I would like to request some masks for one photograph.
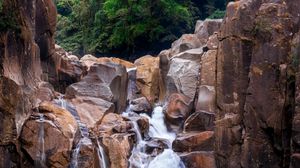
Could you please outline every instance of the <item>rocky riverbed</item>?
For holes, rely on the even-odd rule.
[[[17,167],[55,167],[88,168],[92,167],[105,168],[167,168],[172,167],[185,168],[214,168],[285,167],[296,168],[300,166],[300,119],[299,100],[300,6],[300,0],[279,1],[243,0],[229,3],[224,20],[211,20],[197,21],[194,33],[182,35],[168,50],[164,50],[157,56],[146,55],[132,62],[116,58],[96,57],[92,55],[86,55],[80,58],[67,52],[54,42],[56,22],[56,8],[51,0],[24,1],[20,0],[4,0],[4,13],[14,10],[17,29],[11,29],[0,31],[0,167],[6,168]]]

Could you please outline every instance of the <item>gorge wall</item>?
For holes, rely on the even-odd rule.
[[[4,0],[2,18],[9,18],[14,23],[3,27],[0,33],[0,167],[101,167],[124,168],[128,167],[132,150],[139,140],[131,119],[121,114],[127,109],[132,112],[143,138],[148,139],[147,152],[154,157],[160,154],[167,146],[163,139],[150,139],[148,134],[149,120],[138,113],[150,114],[157,103],[164,104],[165,118],[168,128],[177,134],[172,146],[187,168],[201,168],[218,167],[222,168],[279,167],[295,168],[300,166],[300,95],[299,91],[300,65],[300,0],[242,0],[229,3],[224,20],[206,20],[197,22],[194,34],[186,34],[173,43],[171,48],[163,51],[157,56],[148,55],[138,59],[133,63],[116,58],[97,58],[91,55],[86,55],[80,59],[55,45],[53,39],[56,23],[56,8],[51,0],[26,1],[22,0]],[[104,151],[106,158],[100,155],[100,149]]]

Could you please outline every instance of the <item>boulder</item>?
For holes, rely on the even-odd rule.
[[[182,52],[192,49],[198,48],[205,44],[202,44],[197,36],[198,35],[192,34],[183,34],[179,39],[172,43],[171,52],[170,50],[170,55],[173,56]]]
[[[130,156],[131,152],[131,148],[132,149],[134,144],[133,143],[134,134],[122,133],[120,134],[114,134],[110,136],[107,136],[103,137],[103,143],[108,150],[108,155],[110,162],[110,167],[113,168],[126,168],[130,165],[128,165],[128,160]]]
[[[215,115],[216,114],[203,111],[199,111],[201,112],[196,112],[192,114],[186,119],[184,123],[184,128],[182,129],[186,132],[193,131],[205,131],[207,130],[212,131],[214,128]]]
[[[39,86],[36,92],[36,98],[40,100],[41,101],[52,101],[54,98],[55,97],[54,92],[55,92],[53,86],[50,84],[46,82],[41,82],[39,85]]]
[[[166,79],[166,84],[167,94],[168,96],[172,94],[173,93],[181,93],[188,97],[192,99],[195,97],[198,83],[200,66],[200,62],[203,52],[202,48],[198,48],[200,49],[195,49],[189,50],[172,57],[170,61],[170,66]]]
[[[29,155],[34,161],[42,165],[46,165],[50,167],[67,167],[70,161],[71,161],[70,156],[72,148],[73,142],[76,137],[78,129],[78,125],[72,115],[67,111],[55,105],[50,102],[42,102],[39,107],[39,111],[43,113],[41,113],[32,115],[29,120],[27,120],[23,127],[21,137],[22,147]],[[43,156],[47,162],[43,162]]]
[[[88,73],[81,81],[71,85],[66,89],[66,97],[70,99],[74,98],[77,96],[81,96],[99,98],[104,100],[110,102],[114,103],[116,112],[120,113],[124,111],[126,106],[127,94],[127,74],[126,70],[124,66],[112,63],[108,63],[106,64],[96,64],[90,67]]]
[[[212,50],[216,50],[218,49],[219,41],[218,37],[218,33],[215,32],[213,35],[209,36],[209,37],[206,44],[207,49]]]
[[[204,152],[196,151],[198,152],[184,153],[179,155],[182,160],[184,163],[186,167],[191,168],[217,168],[216,162],[214,156],[214,152]]]
[[[161,85],[162,87],[160,89],[160,101],[165,101],[166,95],[167,89],[166,91],[167,76],[170,66],[170,50],[164,50],[158,55],[159,59],[159,65],[161,80]]]
[[[84,137],[80,139],[75,148],[72,152],[72,159],[69,167],[73,167],[88,168],[95,167],[99,166],[99,163],[97,159],[96,149],[92,142],[89,138],[85,137]]]
[[[130,104],[130,108],[133,112],[140,113],[145,113],[149,114],[150,113],[151,115],[152,109],[151,105],[145,97],[140,97],[142,98],[139,98],[132,100]]]
[[[88,55],[83,55],[85,56],[81,57],[80,61],[83,65],[87,67],[88,71],[89,70],[91,66],[95,64],[97,61],[97,57],[93,56],[94,55],[86,54]]]
[[[203,21],[197,21],[195,28],[195,32],[194,32],[199,39],[202,45],[206,44],[207,41],[211,35],[212,35],[220,29],[222,21],[224,20],[220,19],[206,19]]]
[[[136,67],[135,66],[134,64],[128,61],[123,60],[119,58],[111,57],[101,57],[97,59],[97,63],[100,63],[105,64],[110,62],[111,63],[119,64],[124,66],[128,69]]]
[[[47,81],[52,84],[57,91],[64,93],[67,86],[68,86],[81,80],[81,78],[85,75],[87,70],[85,66],[79,62],[79,61],[78,57],[74,55],[70,55],[59,46],[55,44],[55,51],[52,55],[47,62],[43,62],[44,69],[43,71],[44,75],[43,76],[43,80]]]
[[[190,114],[192,109],[192,100],[188,97],[182,94],[172,94],[169,98],[167,105],[167,109],[165,114],[167,122],[172,125],[181,126],[185,120]]]
[[[100,134],[100,136],[104,136],[105,135],[109,136],[115,133],[123,133],[127,132],[130,128],[130,123],[125,121],[123,117],[121,115],[113,113],[109,113],[105,115],[101,121],[100,123],[99,121],[97,128],[93,131],[97,134]]]
[[[128,93],[127,97],[129,103],[130,102],[135,99],[142,97],[141,92],[137,85],[136,75],[137,69],[135,68],[129,68],[131,69],[127,69],[128,77],[129,81],[128,79]]]
[[[98,98],[82,96],[77,96],[77,97],[71,100],[71,102],[75,108],[79,116],[82,123],[87,124],[85,125],[89,128],[93,128],[97,126],[104,116],[105,115],[109,113],[113,113],[115,111],[115,107],[114,104],[108,101]]]
[[[88,54],[86,55],[84,55],[80,60],[81,63],[85,65],[89,69],[92,65],[97,64],[104,64],[113,63],[125,66],[127,68],[133,68],[135,67],[134,64],[128,61],[120,59],[121,58],[109,57],[102,57],[98,58],[92,55]]]
[[[177,135],[176,139],[173,142],[172,147],[175,152],[183,152],[202,151],[211,151],[215,149],[213,149],[214,141],[214,132],[212,131],[205,131],[203,132],[183,133]]]
[[[159,139],[155,138],[156,139],[151,139],[149,142],[148,140],[145,146],[145,152],[150,155],[155,157],[156,156],[160,154],[165,150],[163,149],[167,149],[168,147],[169,142],[167,140],[163,139]]]
[[[153,57],[149,55],[147,55],[136,60],[134,64],[137,68],[136,73],[136,79],[137,85],[140,90],[142,95],[146,97],[150,102],[152,104],[158,100],[159,98],[160,85],[159,81],[160,77],[159,72],[159,57]]]
[[[149,118],[142,116],[141,116],[137,119],[137,123],[141,132],[142,134],[143,132],[143,134],[148,132],[150,126],[149,119]]]

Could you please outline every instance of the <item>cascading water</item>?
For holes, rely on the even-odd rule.
[[[162,139],[167,140],[168,144],[168,149],[164,149],[164,151],[160,154],[154,158],[146,153],[144,149],[147,142],[143,140],[139,129],[136,121],[134,117],[130,117],[130,106],[123,115],[131,119],[133,123],[133,128],[136,133],[137,139],[137,144],[132,151],[132,154],[129,160],[130,164],[130,167],[147,168],[171,168],[169,167],[176,168],[185,168],[185,167],[179,156],[172,150],[172,143],[176,137],[176,134],[168,131],[164,121],[164,115],[162,106],[158,106],[153,109],[152,118],[145,114],[139,114],[149,119],[150,126],[148,134],[152,138]]]
[[[45,163],[46,159],[45,150],[44,128],[44,124],[45,120],[44,118],[44,114],[39,113],[39,117],[37,121],[40,124],[39,128],[38,139],[39,151],[37,153],[37,157],[38,159],[35,164],[35,167],[45,167]]]
[[[78,114],[74,107],[73,107],[66,102],[63,98],[64,97],[59,97],[58,102],[57,102],[62,108],[67,110],[72,114],[76,121],[79,127],[79,132],[80,130],[81,137],[78,143],[72,153],[72,159],[70,164],[70,168],[77,168],[78,166],[78,161],[80,153],[81,146],[84,144],[90,144],[92,143],[90,137],[89,139],[89,134],[88,129],[85,124],[82,123]]]
[[[107,168],[107,160],[106,155],[102,146],[100,144],[98,139],[97,141],[97,145],[98,149],[97,150],[99,161],[100,167],[103,168]]]
[[[83,123],[82,123],[78,114],[74,107],[69,104],[60,96],[57,102],[62,108],[67,110],[72,114],[76,121],[79,127],[81,137],[78,143],[72,153],[72,158],[70,166],[70,168],[75,168],[79,167],[78,162],[78,160],[80,156],[80,150],[82,145],[87,144],[92,144],[92,142],[90,138],[89,139],[89,134],[87,126]],[[107,168],[107,161],[105,153],[103,148],[100,144],[98,140],[97,141],[97,152],[99,160],[99,164],[101,168]]]

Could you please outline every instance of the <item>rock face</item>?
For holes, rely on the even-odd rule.
[[[50,56],[54,51],[54,42],[53,35],[55,30],[56,20],[56,11],[55,6],[51,0],[26,2],[19,0],[5,0],[1,2],[2,7],[1,18],[6,18],[10,20],[13,25],[1,27],[0,34],[0,86],[0,105],[1,109],[0,114],[0,145],[1,147],[0,158],[15,158],[5,163],[12,166],[21,164],[20,157],[15,157],[21,155],[19,147],[18,137],[19,137],[24,123],[31,114],[32,112],[32,108],[37,106],[38,101],[35,97],[36,88],[38,88],[40,80],[40,76],[42,75],[41,60]],[[26,165],[30,164],[28,160],[24,157],[23,164]],[[3,23],[3,19],[0,22]]]
[[[83,76],[87,73],[87,67],[82,64],[79,60],[77,56],[73,55],[71,55],[65,51],[60,46],[56,45],[55,46],[55,51],[52,55],[50,61],[49,59],[50,62],[43,63],[44,68],[44,80],[49,81],[54,87],[57,91],[64,93],[67,86],[80,81]]]
[[[137,68],[136,73],[136,80],[138,89],[140,89],[142,95],[146,97],[152,104],[158,100],[159,98],[160,84],[159,61],[159,57],[153,57],[149,55],[147,55],[136,60],[134,64]]]
[[[182,154],[180,155],[181,159],[182,159],[186,166],[186,167],[193,168],[215,168],[217,167],[215,161],[214,157],[214,153],[212,152],[190,152],[192,153]]]
[[[174,151],[176,152],[180,152],[189,151],[189,152],[194,151],[212,151],[213,149],[213,145],[214,141],[213,137],[214,133],[213,131],[204,131],[206,132],[196,133],[188,133],[178,134],[176,140],[174,141],[172,146]]]
[[[168,106],[166,112],[166,119],[171,125],[180,126],[181,126],[187,117],[190,115],[192,107],[192,100],[188,97],[184,95],[180,94],[172,94],[169,98],[168,102]]]
[[[134,99],[131,103],[130,105],[130,109],[134,112],[139,113],[148,113],[148,114],[150,113],[151,115],[152,109],[151,105],[145,97],[141,97],[141,98]]]
[[[70,154],[72,149],[73,141],[76,137],[78,129],[78,125],[73,117],[68,111],[64,110],[49,102],[44,102],[40,105],[39,110],[41,113],[32,115],[29,120],[27,120],[23,127],[21,135],[22,148],[25,150],[36,163],[46,166],[57,167],[67,167],[71,161]],[[45,162],[43,162],[42,157],[44,157]]]
[[[290,139],[293,134],[291,129],[294,110],[294,99],[295,77],[292,61],[298,62],[299,54],[291,55],[292,46],[290,41],[298,36],[299,24],[299,17],[294,14],[299,13],[299,9],[294,8],[299,5],[299,1],[276,1],[243,0],[229,3],[227,10],[226,16],[222,25],[219,37],[220,41],[217,58],[217,105],[219,108],[217,112],[216,131],[216,145],[217,167],[289,167],[291,158]],[[294,128],[297,128],[297,119],[294,118]],[[297,157],[295,157],[291,160],[296,163]],[[293,152],[297,153],[296,148]]]
[[[199,49],[195,49],[189,50],[174,56],[170,58],[170,66],[166,79],[166,83],[167,95],[171,95],[173,93],[181,93],[190,98],[193,99],[195,98],[196,90],[197,87],[199,74],[200,64],[201,57],[203,53],[203,49],[201,48],[197,48]]]
[[[103,99],[103,100],[114,103],[116,112],[120,113],[124,111],[126,107],[127,93],[127,74],[126,70],[124,66],[112,63],[108,63],[106,64],[96,64],[90,67],[88,73],[80,82],[73,84],[66,89],[66,97],[71,99],[80,96],[90,97]]]
[[[130,124],[123,119],[120,115],[112,113],[110,113],[106,115],[96,129],[95,132],[98,132],[102,138],[102,142],[104,146],[107,150],[106,149],[107,153],[110,163],[110,167],[119,168],[127,168],[128,166],[128,158],[130,157],[130,153],[133,146],[134,138],[134,134],[128,132],[130,128]]]

